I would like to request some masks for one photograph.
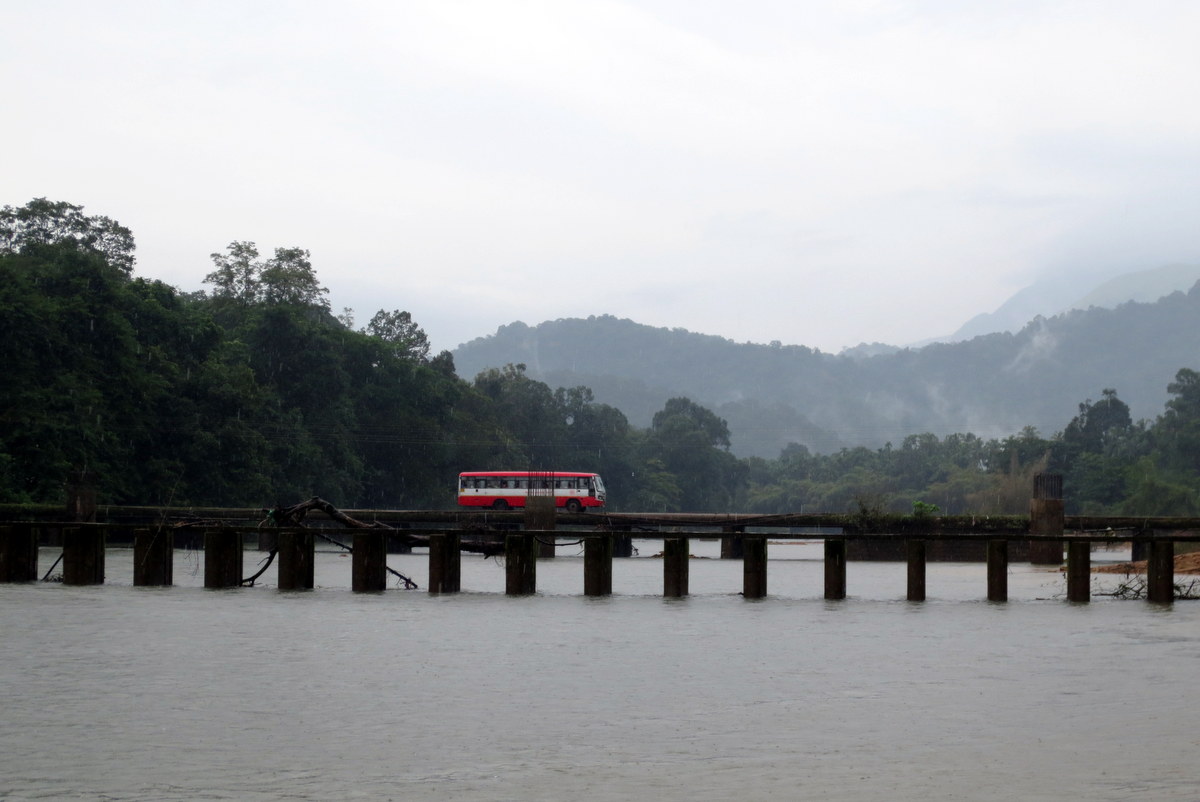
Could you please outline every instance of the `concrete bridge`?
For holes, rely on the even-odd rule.
[[[721,538],[721,557],[743,561],[743,596],[765,598],[768,586],[768,539],[782,535],[824,541],[825,599],[840,599],[846,596],[846,563],[855,559],[896,560],[907,564],[907,600],[924,601],[926,563],[938,559],[987,561],[987,599],[1006,601],[1009,560],[1066,566],[1068,601],[1089,601],[1092,546],[1130,541],[1136,558],[1147,559],[1147,599],[1169,604],[1174,598],[1174,544],[1200,541],[1200,519],[1064,516],[1060,477],[1038,476],[1028,516],[961,516],[860,514],[569,514],[534,504],[519,512],[336,510],[337,522],[350,529],[292,525],[263,526],[263,509],[98,507],[92,521],[66,520],[61,507],[26,512],[25,520],[0,520],[0,583],[38,580],[38,546],[44,540],[62,544],[63,581],[67,584],[102,584],[108,542],[133,542],[134,585],[172,585],[173,550],[183,537],[204,549],[204,585],[213,589],[244,585],[243,556],[248,538],[278,559],[279,590],[312,589],[315,542],[332,531],[351,535],[353,590],[376,593],[387,588],[387,547],[428,547],[430,593],[458,593],[462,550],[505,555],[507,595],[535,594],[537,560],[552,558],[558,541],[581,541],[584,546],[584,595],[611,595],[614,558],[631,556],[631,538],[663,540],[663,596],[676,597],[689,594],[689,539]]]

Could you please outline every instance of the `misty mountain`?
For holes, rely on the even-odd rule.
[[[1126,301],[1153,302],[1175,291],[1185,291],[1200,280],[1200,265],[1177,264],[1121,275],[1104,282],[1071,304],[1070,309],[1088,309],[1094,307],[1113,308]]]
[[[992,333],[965,341],[860,355],[831,355],[800,345],[737,343],[722,337],[648,326],[611,316],[553,320],[533,327],[517,322],[461,346],[453,355],[460,376],[471,378],[486,368],[524,362],[529,375],[554,387],[590,386],[597,401],[619,407],[635,425],[645,427],[670,397],[687,396],[728,420],[735,454],[774,457],[791,441],[821,452],[862,445],[874,448],[901,442],[908,434],[971,432],[983,437],[1004,437],[1031,425],[1047,436],[1065,427],[1085,399],[1098,399],[1105,388],[1115,388],[1136,419],[1156,417],[1167,398],[1166,387],[1180,367],[1200,368],[1200,282],[1187,293],[1176,292],[1153,303],[1128,302],[1113,309],[1095,307],[1032,320],[1017,332]]]
[[[1069,309],[1079,297],[1078,280],[1060,277],[1037,282],[1019,291],[1010,297],[993,312],[979,314],[969,320],[951,335],[936,339],[937,342],[958,342],[997,332],[1017,332],[1036,317],[1048,317]]]
[[[1084,288],[1077,277],[1069,275],[1042,280],[1015,293],[993,312],[976,315],[949,336],[934,339],[938,342],[957,342],[996,332],[1017,332],[1037,316],[1048,317],[1074,309],[1088,309],[1094,307],[1112,308],[1129,301],[1152,302],[1177,291],[1185,291],[1200,280],[1200,265],[1177,264],[1123,274]]]

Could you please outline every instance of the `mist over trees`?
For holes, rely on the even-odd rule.
[[[1001,438],[1030,425],[1048,433],[1062,428],[1081,399],[1094,396],[1104,388],[1117,388],[1135,420],[1160,414],[1167,399],[1165,388],[1180,367],[1195,367],[1200,348],[1200,284],[1187,293],[1177,292],[1154,303],[1128,303],[1114,309],[1091,309],[1033,321],[1016,334],[991,334],[960,343],[930,345],[919,349],[862,348],[838,356],[795,345],[742,343],[678,329],[657,328],[610,316],[549,321],[532,327],[518,322],[455,349],[455,361],[464,377],[506,362],[526,362],[531,376],[553,385],[587,385],[599,400],[624,410],[634,425],[646,427],[667,399],[684,395],[728,421],[734,455],[773,458],[792,441],[824,454],[848,447],[877,448],[913,433],[930,432],[941,437],[967,431],[985,438]]]
[[[769,395],[773,370],[789,362],[810,365],[806,380],[845,383],[855,370],[803,347],[768,347],[770,359],[752,366],[733,409],[796,436],[771,455],[737,457],[728,416],[684,391],[633,415],[605,402],[585,382],[547,383],[518,359],[479,369],[469,381],[458,376],[450,352],[431,355],[427,337],[409,311],[380,309],[361,330],[332,312],[307,250],[278,247],[267,257],[253,241],[235,240],[213,255],[206,291],[185,294],[159,281],[133,276],[134,235],[107,217],[85,215],[80,206],[40,199],[0,210],[0,351],[9,379],[0,387],[0,503],[59,503],[69,478],[83,472],[95,475],[102,504],[268,506],[320,495],[345,508],[441,508],[453,506],[456,474],[471,469],[585,470],[604,475],[613,511],[842,512],[867,507],[907,512],[916,501],[949,512],[1026,512],[1033,472],[1061,471],[1069,512],[1200,515],[1200,373],[1177,364],[1167,378],[1167,401],[1156,418],[1136,420],[1114,387],[1096,386],[1056,434],[1044,435],[1031,424],[1000,437],[913,430],[880,446],[839,444],[832,436],[821,450],[802,441],[825,431]],[[864,371],[860,386],[878,396],[894,392],[877,372]],[[580,356],[605,358],[614,348],[582,336]],[[929,357],[904,356],[902,371]],[[681,348],[678,372],[687,373]]]

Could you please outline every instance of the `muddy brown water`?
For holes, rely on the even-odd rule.
[[[538,596],[505,598],[503,565],[493,559],[463,557],[463,594],[438,597],[395,589],[375,596],[351,593],[349,560],[331,552],[317,555],[317,590],[285,594],[268,585],[235,590],[204,591],[197,553],[176,552],[175,588],[133,588],[130,552],[110,548],[106,586],[0,585],[0,799],[195,800],[641,800],[929,800],[1200,800],[1200,716],[1191,702],[1200,672],[1200,601],[1163,606],[1098,598],[1088,605],[1066,604],[1061,574],[1012,565],[1007,603],[987,603],[984,565],[930,564],[926,603],[905,603],[903,564],[850,564],[846,601],[824,602],[819,546],[772,546],[767,600],[740,598],[741,564],[734,561],[692,560],[689,598],[664,601],[660,560],[617,561],[612,598],[582,598],[582,558],[571,548],[538,565]],[[393,565],[425,585],[425,555],[392,557]],[[40,564],[48,567],[58,552],[43,549]],[[717,544],[695,542],[702,557]],[[639,542],[646,555],[662,544]],[[247,570],[261,556],[247,552]]]

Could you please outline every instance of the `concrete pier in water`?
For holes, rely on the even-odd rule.
[[[0,582],[31,582],[38,580],[38,530],[30,526],[10,525],[0,527]]]
[[[174,539],[172,530],[162,527],[136,529],[134,535],[134,570],[133,585],[138,586],[169,586],[173,584]]]
[[[677,598],[687,596],[689,592],[689,569],[690,551],[689,540],[685,538],[672,538],[664,539],[663,547],[664,596],[670,598]]]
[[[353,540],[352,567],[352,591],[357,592],[383,592],[386,588],[386,537],[383,531],[361,531],[355,533]]]

